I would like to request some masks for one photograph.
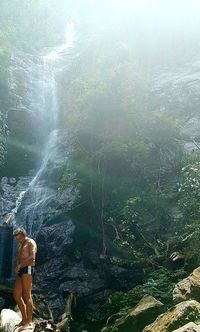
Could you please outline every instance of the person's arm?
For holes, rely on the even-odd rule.
[[[34,241],[30,241],[29,243],[28,241],[29,252],[29,256],[26,258],[22,260],[21,261],[21,267],[30,266],[34,266],[35,264],[35,260],[37,248],[36,243]]]

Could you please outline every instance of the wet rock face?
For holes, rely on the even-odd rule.
[[[200,127],[199,106],[200,102],[199,89],[200,85],[199,72],[200,65],[199,60],[191,60],[193,61],[181,65],[179,67],[160,69],[155,75],[152,84],[151,97],[153,101],[153,108],[161,111],[161,112],[166,110],[174,116],[174,112],[180,120],[183,120],[180,132],[182,136],[185,150],[189,152],[198,152],[198,148],[193,141],[200,143],[200,137],[199,133]]]
[[[194,300],[190,300],[192,301],[187,301],[180,303],[175,306],[171,308],[166,312],[158,317],[153,323],[145,327],[142,332],[172,332],[191,321],[194,322],[199,319],[200,313],[200,303]]]
[[[7,214],[11,213],[14,208],[15,210],[17,200],[22,192],[27,188],[29,184],[33,177],[33,174],[31,170],[27,176],[18,178],[18,182],[15,178],[11,177],[3,177],[0,182],[0,218],[1,222],[3,222]]]
[[[91,266],[87,266],[81,258],[76,260],[72,259],[70,262],[70,256],[66,246],[66,250],[62,252],[62,256],[53,258],[41,265],[37,267],[35,279],[35,283],[33,288],[34,292],[39,294],[45,291],[47,296],[49,305],[53,313],[56,320],[62,315],[65,301],[69,294],[73,293],[76,297],[78,306],[84,306],[85,310],[94,311],[100,306],[115,289],[119,289],[124,286],[127,280],[129,283],[132,277],[131,285],[135,285],[137,282],[134,278],[135,276],[133,268],[130,275],[130,270],[126,267],[123,268],[123,275],[120,267],[118,271],[115,265],[115,275],[113,278],[113,285],[107,278],[108,269],[110,269],[110,273],[112,273],[112,263],[102,263],[102,260],[97,256],[95,261],[96,265]],[[143,277],[143,273],[141,268],[140,281]],[[105,271],[104,269],[106,264],[108,265]],[[73,248],[73,243],[71,245]]]
[[[13,228],[5,224],[4,226],[0,225],[0,280],[4,280],[11,277],[12,273],[12,263],[13,243]]]
[[[60,224],[67,219],[65,215],[70,210],[76,195],[76,188],[71,184],[62,189],[60,183],[64,171],[67,167],[67,158],[65,154],[67,147],[63,147],[63,141],[67,144],[63,133],[62,133],[57,130],[53,130],[49,136],[44,154],[44,158],[38,171],[35,171],[23,187],[20,193],[17,197],[17,203],[21,194],[23,196],[19,205],[18,206],[17,213],[15,217],[15,221],[18,226],[23,226],[27,231],[29,235],[36,239],[43,227],[49,226],[60,223]],[[22,182],[27,177],[20,178],[21,184]],[[72,174],[69,181],[73,182],[72,178]]]
[[[184,115],[184,112],[189,113],[189,112],[198,114],[200,98],[199,93],[198,94],[200,84],[199,73],[200,64],[198,60],[193,59],[192,61],[178,66],[159,69],[157,73],[155,71],[155,76],[151,92],[154,96],[154,100],[158,106],[163,106],[169,109],[173,109],[174,105],[176,105],[176,110],[180,110]]]
[[[61,257],[67,253],[68,246],[72,243],[73,239],[72,238],[75,227],[72,222],[71,220],[62,220],[61,215],[60,217],[61,219],[59,223],[54,224],[50,226],[46,226],[42,227],[36,239],[38,246],[37,264],[40,265],[51,259],[55,257]]]

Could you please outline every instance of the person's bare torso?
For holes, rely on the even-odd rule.
[[[19,263],[22,264],[24,263],[24,260],[28,259],[30,255],[31,248],[35,247],[34,248],[36,253],[37,249],[37,246],[34,240],[30,239],[31,238],[26,238],[25,242],[24,243],[19,245],[18,258]],[[35,260],[33,260],[30,265],[33,266],[35,266]]]

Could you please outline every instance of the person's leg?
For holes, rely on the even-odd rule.
[[[26,312],[27,316],[26,320],[26,324],[28,324],[32,323],[33,304],[32,295],[31,297],[32,279],[32,275],[27,274],[23,274],[22,277],[22,294],[24,301],[26,305]]]
[[[15,282],[13,293],[13,296],[17,304],[22,315],[22,321],[17,325],[24,325],[26,323],[27,319],[26,310],[26,306],[23,300],[22,295],[22,279],[19,277],[18,276]]]

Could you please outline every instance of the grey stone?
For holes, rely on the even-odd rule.
[[[173,331],[171,332],[200,332],[200,326],[199,326],[192,322],[189,323],[181,327],[180,328]]]
[[[179,302],[191,299],[196,299],[194,300],[200,301],[200,267],[198,267],[186,278],[182,280],[177,284],[176,285],[173,291],[173,298],[176,303]]]
[[[157,317],[157,319],[151,324],[145,327],[142,332],[170,332],[175,330],[183,326],[189,322],[190,321],[195,321],[200,315],[200,303],[194,300],[190,300],[192,301],[186,301],[182,302],[171,308],[166,312]]]
[[[10,177],[9,179],[9,183],[12,184],[16,184],[17,180],[13,177]]]
[[[123,317],[115,321],[114,325],[117,329],[117,331],[122,332],[132,331],[137,332],[141,332],[144,327],[149,324],[153,322],[158,315],[164,311],[164,306],[162,303],[151,296],[147,295],[145,295],[136,306],[136,307],[132,309]],[[108,329],[107,327],[102,330],[102,332],[106,332],[110,330],[108,324]]]
[[[4,185],[2,184],[7,184],[8,182],[8,178],[7,177],[3,177],[1,180],[1,184]]]

